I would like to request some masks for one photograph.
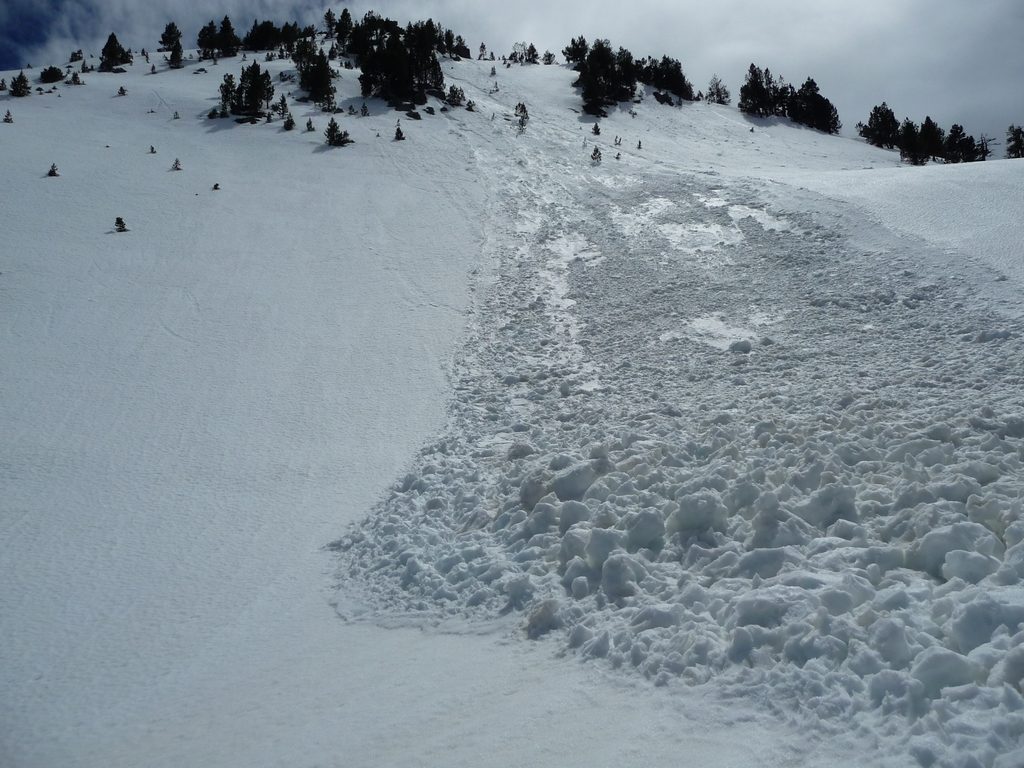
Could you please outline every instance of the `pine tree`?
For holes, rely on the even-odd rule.
[[[161,49],[169,51],[173,49],[177,43],[180,45],[181,37],[181,33],[176,24],[172,21],[167,23],[164,31],[161,35],[160,40]]]
[[[31,91],[31,87],[28,79],[22,70],[19,74],[12,79],[10,87],[10,93],[12,97],[25,97],[30,95]]]
[[[293,130],[295,127],[295,121],[293,117],[289,111],[284,120],[283,126],[284,130],[289,131]]]
[[[978,161],[986,161],[993,153],[991,149],[991,144],[993,139],[982,133],[977,140],[975,158]]]
[[[767,116],[772,114],[770,87],[771,83],[766,82],[765,72],[751,62],[744,83],[741,87],[738,107],[741,112],[758,116]]]
[[[119,87],[117,94],[119,96],[123,96],[127,95],[127,91],[125,87],[123,85]]]
[[[342,131],[336,120],[332,117],[325,132],[326,143],[331,146],[343,146],[351,142],[347,131]]]
[[[1007,128],[1006,139],[1006,146],[1005,155],[1007,159],[1019,159],[1024,158],[1024,127],[1012,125]]]
[[[336,20],[334,12],[329,7],[323,16],[326,35],[332,38],[335,34],[336,28]]]
[[[919,128],[911,119],[905,118],[900,128],[899,137],[899,146],[901,158],[908,161],[913,165],[922,165],[927,162],[927,155],[922,146]]]
[[[179,40],[172,45],[169,61],[170,67],[177,69],[183,67],[183,49]]]
[[[925,155],[933,160],[943,158],[945,154],[944,139],[945,141],[945,131],[940,127],[927,115],[920,128],[920,138],[921,148]]]
[[[220,94],[220,111],[222,115],[226,116],[227,112],[231,109],[234,102],[237,88],[233,74],[226,73],[219,88]]]
[[[315,131],[315,128],[311,118],[309,118],[308,120],[307,118],[306,128],[306,132],[311,132]]]
[[[261,70],[259,63],[254,60],[249,67],[243,68],[238,85],[235,91],[231,108],[233,113],[252,116],[258,115],[264,108],[268,108],[274,94],[273,82],[268,72]]]
[[[40,82],[49,84],[51,83],[60,82],[64,76],[63,70],[55,66],[51,66],[44,69],[40,72]]]
[[[953,124],[945,139],[945,157],[948,163],[974,162],[977,158],[977,146],[974,138],[966,133],[962,126],[958,124]]]
[[[336,89],[333,83],[334,74],[330,67],[329,60],[322,50],[319,50],[308,60],[299,65],[300,85],[304,90],[308,91],[310,99],[316,104],[327,110],[333,109]]]
[[[577,38],[572,38],[569,44],[562,50],[562,54],[568,64],[572,65],[574,69],[579,70],[581,65],[586,59],[589,50],[589,46],[584,36],[582,35]]]
[[[115,232],[122,233],[127,231],[127,227],[125,222],[122,217],[119,216],[115,218]]]
[[[900,125],[891,108],[884,102],[873,108],[867,124],[859,123],[857,127],[858,134],[874,146],[892,149],[896,146],[899,140]]]
[[[205,26],[201,28],[197,36],[197,47],[200,51],[200,59],[212,58],[217,50],[219,41],[217,28],[215,23],[212,19]]]
[[[14,123],[13,117],[10,111],[11,110],[7,110],[3,118],[3,123]]]
[[[25,97],[31,95],[31,87],[28,79],[22,70],[17,76],[13,77],[10,86],[10,93],[12,97]]]
[[[130,63],[132,59],[131,55],[122,47],[114,33],[111,33],[101,53],[100,71],[110,71],[119,66]]]
[[[171,170],[176,171],[182,170],[182,166],[179,159],[176,158],[172,165]]]
[[[720,79],[717,74],[714,74],[709,82],[705,98],[708,102],[723,105],[727,105],[731,103],[731,95],[728,89]]]
[[[400,141],[405,140],[405,135],[401,128],[400,123],[396,124],[395,141]]]
[[[790,88],[787,104],[788,115],[793,121],[827,133],[834,134],[839,132],[841,125],[837,111],[830,101],[822,95],[816,83],[812,78],[808,78],[797,92]]]
[[[0,79],[0,92],[6,91],[8,89],[7,84],[5,79],[1,78]]]
[[[591,155],[591,160],[596,163],[600,163],[602,158],[602,154],[599,147],[595,146]]]
[[[216,38],[217,42],[217,47],[223,57],[232,57],[236,55],[238,50],[241,46],[241,41],[235,32],[229,18],[226,14],[222,21]]]
[[[464,103],[465,95],[463,89],[453,84],[450,86],[446,101],[452,106],[460,106]]]
[[[598,136],[601,134],[600,126],[596,121],[593,125],[592,130],[593,135]]]
[[[47,174],[48,177],[57,177],[60,175],[57,167],[55,163],[50,165],[51,166]]]
[[[335,31],[338,44],[343,51],[346,49],[353,29],[353,23],[350,12],[345,7],[341,13],[335,26]]]

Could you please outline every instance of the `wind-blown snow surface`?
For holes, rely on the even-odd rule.
[[[227,59],[211,70],[86,76],[87,85],[25,100],[0,99],[16,120],[2,127],[5,245],[0,263],[3,459],[0,625],[0,757],[14,765],[322,765],[863,764],[1016,765],[1022,745],[1020,630],[1021,343],[1011,229],[995,271],[958,228],[929,241],[912,210],[873,191],[874,180],[911,174],[888,153],[785,125],[749,123],[729,108],[641,106],[603,121],[604,164],[589,163],[592,137],[565,69],[532,67],[501,70],[494,95],[486,64],[448,63],[445,75],[480,106],[402,123],[409,140],[392,143],[395,112],[340,119],[357,143],[329,151],[318,133],[296,131],[205,120],[222,73],[239,65]],[[1020,211],[1019,165],[991,162],[982,169],[924,169],[980,194],[997,183]],[[324,545],[341,534],[338,603],[339,622],[327,605]],[[918,183],[917,205],[949,221],[936,186]],[[1004,220],[1002,209],[973,210],[970,222],[989,237]],[[360,106],[354,74],[344,73],[341,104]],[[526,100],[532,119],[520,134],[510,112]],[[347,531],[408,470],[366,521]],[[122,215],[132,231],[109,232]]]

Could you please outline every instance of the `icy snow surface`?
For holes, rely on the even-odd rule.
[[[396,114],[371,101],[372,118],[340,118],[357,143],[328,151],[322,114],[293,103],[299,130],[205,120],[222,73],[240,65],[225,59],[211,70],[86,76],[87,85],[20,100],[0,96],[16,123],[1,126],[4,240],[0,255],[0,581],[0,764],[18,766],[766,765],[1017,766],[1024,751],[1024,523],[1020,522],[1024,429],[1020,238],[1020,163],[906,170],[886,151],[702,104],[670,109],[647,99],[602,121],[603,164],[590,163],[591,127],[562,67],[503,68],[493,95],[488,63],[445,63],[446,76],[479,105],[404,123],[407,142],[390,142]],[[360,106],[356,77],[343,73],[340,104]],[[524,100],[532,118],[521,133],[511,111]],[[951,188],[979,204],[955,212]],[[111,232],[115,215],[127,219],[129,233]],[[300,132],[308,113],[319,132]]]

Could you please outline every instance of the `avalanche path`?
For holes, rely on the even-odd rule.
[[[1024,454],[1024,324],[998,309],[981,285],[999,278],[991,267],[883,226],[861,209],[776,180],[713,169],[695,170],[672,156],[645,157],[644,151],[605,146],[603,163],[590,162],[588,143],[566,121],[532,117],[509,151],[478,150],[478,164],[493,191],[485,245],[499,266],[458,363],[448,427],[366,521],[334,544],[341,558],[338,610],[346,618],[484,626],[504,615],[509,630],[680,691],[681,702],[700,696],[818,733],[837,754],[855,740],[861,765],[1010,766],[1024,754],[1024,593],[1024,522],[1020,521]],[[516,131],[507,105],[491,130]]]

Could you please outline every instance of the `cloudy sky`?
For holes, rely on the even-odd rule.
[[[741,0],[559,0],[520,0],[492,3],[469,0],[384,0],[347,4],[356,18],[370,8],[403,22],[431,17],[463,35],[474,51],[481,41],[500,53],[508,51],[520,39],[559,53],[572,36],[605,37],[639,56],[667,54],[681,61],[685,72],[699,89],[717,72],[736,95],[751,61],[798,85],[811,75],[837,107],[848,134],[859,120],[866,120],[872,106],[886,100],[900,118],[908,115],[919,122],[928,114],[945,128],[957,121],[976,136],[985,133],[1002,141],[1007,125],[1024,123],[1024,0]],[[319,20],[327,4],[299,0],[0,0],[0,69],[11,69],[29,62],[39,67],[64,61],[69,51],[81,46],[97,52],[110,30],[131,48],[154,47],[166,21],[174,19],[190,42],[203,22],[229,14],[238,30],[247,31],[253,17],[308,22]]]

